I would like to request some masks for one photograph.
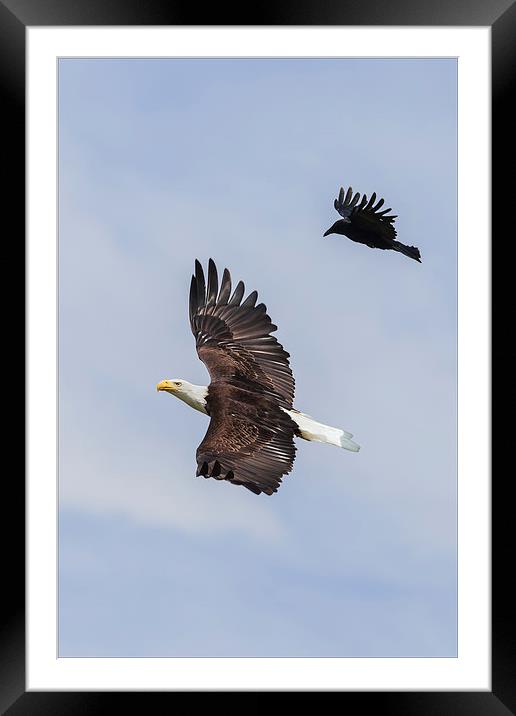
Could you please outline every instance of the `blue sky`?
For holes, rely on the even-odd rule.
[[[456,65],[452,60],[60,60],[59,64],[59,546],[59,648],[61,656],[452,656],[456,655]],[[195,477],[195,451],[207,428],[207,418],[154,388],[160,379],[178,377],[207,385],[209,375],[197,357],[187,318],[188,287],[195,257],[206,263],[209,256],[258,293],[279,329],[275,335],[290,353],[296,381],[296,407],[324,422],[352,431],[363,449],[357,454],[299,440],[295,468],[274,497],[258,496],[225,483]],[[369,194],[375,190],[397,214],[398,239],[421,248],[422,265],[396,253],[371,250],[342,238],[321,238],[337,217],[332,202],[341,184]]]

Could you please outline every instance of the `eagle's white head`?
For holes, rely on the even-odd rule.
[[[207,414],[206,407],[206,398],[208,390],[206,386],[195,385],[183,379],[174,379],[170,380],[162,380],[157,386],[157,391],[163,391],[172,394],[195,409]]]

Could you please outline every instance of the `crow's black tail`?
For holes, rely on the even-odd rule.
[[[421,263],[421,256],[420,252],[418,248],[413,246],[407,246],[397,241],[393,241],[393,249],[400,252],[409,257]]]

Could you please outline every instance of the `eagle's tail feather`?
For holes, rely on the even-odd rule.
[[[306,440],[326,443],[352,451],[357,452],[360,450],[360,446],[351,439],[353,434],[340,429],[323,424],[315,420],[309,416],[294,410],[287,410],[288,413],[294,422],[299,426],[299,436]]]

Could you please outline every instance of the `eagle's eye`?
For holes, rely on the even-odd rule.
[[[177,387],[180,388],[182,385],[182,383],[177,381],[173,384]]]

